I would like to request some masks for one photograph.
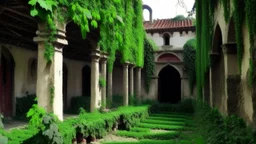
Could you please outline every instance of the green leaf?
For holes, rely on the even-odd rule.
[[[97,28],[98,27],[98,23],[94,20],[93,21],[92,19],[91,24],[94,28]]]
[[[37,0],[31,0],[27,3],[33,6],[35,6],[37,2]]]
[[[30,12],[30,15],[34,17],[37,15],[38,15],[38,13],[37,9],[33,8]]]
[[[45,0],[38,0],[39,5],[40,5],[43,9],[52,11],[52,5],[48,5]]]
[[[92,19],[92,17],[91,12],[87,9],[85,9],[84,12],[85,16],[90,19]]]

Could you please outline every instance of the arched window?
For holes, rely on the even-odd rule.
[[[170,35],[166,33],[163,35],[164,45],[166,46],[170,45]]]

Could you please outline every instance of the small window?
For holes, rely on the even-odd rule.
[[[167,45],[165,46],[170,45],[170,35],[168,34],[164,34],[163,37],[164,41],[164,45]]]

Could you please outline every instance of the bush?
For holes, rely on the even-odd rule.
[[[152,113],[171,112],[188,113],[192,113],[191,114],[195,112],[195,110],[194,105],[195,101],[191,99],[187,99],[185,100],[184,100],[177,104],[162,104],[158,103],[154,104],[150,107],[150,110]]]
[[[82,108],[86,110],[86,111],[90,111],[90,102],[91,100],[89,96],[79,96],[77,97],[72,97],[71,99],[71,103],[70,107],[67,111],[68,113],[75,114],[79,114],[80,108]]]
[[[17,97],[16,100],[16,118],[19,119],[26,119],[26,114],[32,106],[34,104],[36,104],[35,97],[36,99],[36,95],[34,94],[30,94],[32,95],[27,94],[26,96],[21,97]]]
[[[203,138],[205,142],[205,143],[218,144],[251,144],[256,142],[255,137],[251,128],[246,126],[246,124],[243,119],[235,115],[227,116],[222,116],[218,110],[214,108],[213,110],[208,104],[202,102],[198,102],[197,104],[195,116],[197,122],[198,128],[197,132],[199,136]]]

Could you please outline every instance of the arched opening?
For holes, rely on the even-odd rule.
[[[91,71],[90,67],[86,65],[86,66],[83,67],[82,72],[82,94],[83,96],[87,96],[90,97],[91,95],[91,86],[90,88],[91,80]]]
[[[214,36],[213,47],[212,52],[217,54],[217,55],[216,59],[211,62],[215,64],[213,66],[212,64],[211,73],[212,91],[212,100],[213,107],[219,108],[218,109],[222,112],[226,111],[225,110],[225,100],[224,102],[225,94],[225,82],[224,63],[224,57],[223,52],[221,47],[222,45],[222,37],[221,30],[219,25],[217,25]]]
[[[143,5],[143,12],[144,19],[145,21],[149,21],[152,22],[152,11],[151,7],[147,5]],[[149,19],[145,19],[145,15],[149,15]],[[148,11],[144,11],[145,9]]]
[[[180,62],[180,59],[175,55],[170,53],[167,53],[163,54],[157,58],[157,62]]]
[[[170,45],[170,35],[166,33],[163,35],[164,45],[166,46]]]
[[[2,47],[2,50],[0,59],[1,63],[0,68],[0,106],[0,113],[1,113],[6,117],[10,117],[12,116],[13,104],[13,93],[14,87],[13,89],[14,81],[14,60],[11,54],[8,49]]]
[[[68,89],[68,69],[66,64],[64,62],[63,64],[63,110],[67,109],[68,107],[68,95],[67,97]]]
[[[181,78],[179,73],[174,67],[167,65],[169,66],[164,67],[160,72],[158,76],[159,76],[158,85],[158,101],[162,103],[178,103],[181,99]]]

